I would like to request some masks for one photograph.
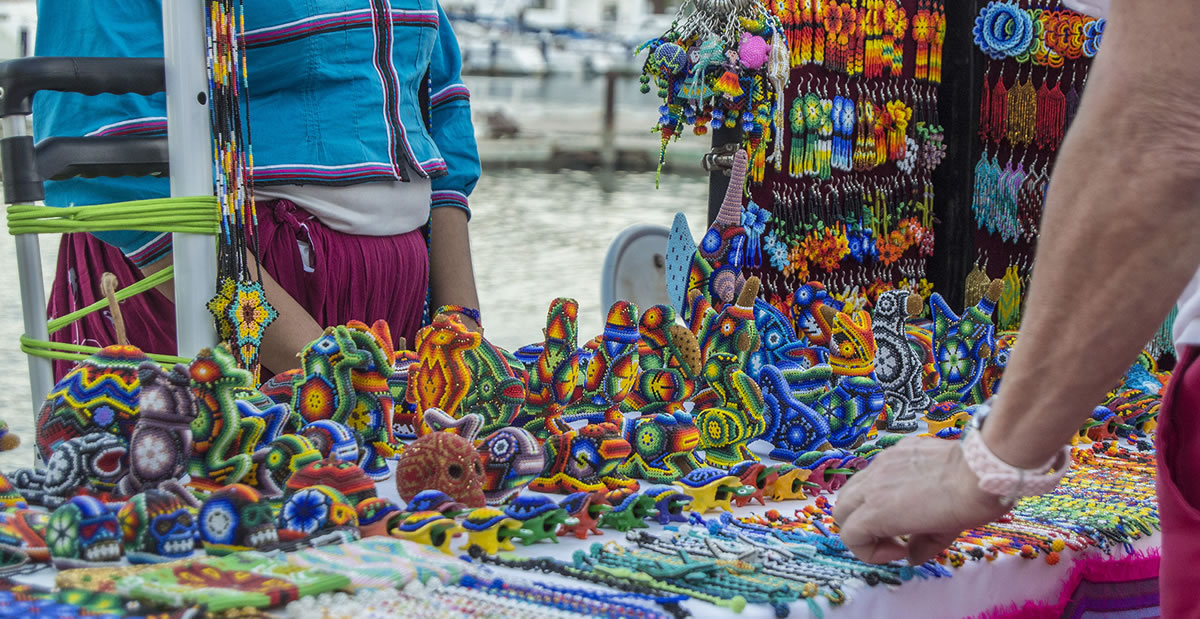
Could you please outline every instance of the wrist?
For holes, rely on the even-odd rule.
[[[1058,451],[1045,452],[1037,447],[1036,442],[1027,439],[1017,429],[1006,423],[1011,417],[1000,403],[988,414],[988,423],[981,429],[981,436],[992,454],[1008,465],[1022,469],[1039,469],[1055,458]]]
[[[1048,458],[1038,461],[1023,457],[1017,459],[1034,462],[1031,464],[1016,464],[998,454],[990,441],[999,435],[1004,436],[1003,428],[999,433],[988,422],[990,403],[985,403],[976,410],[969,430],[961,444],[963,457],[968,467],[976,476],[979,489],[1000,499],[1002,504],[1011,505],[1019,498],[1043,494],[1053,489],[1071,468],[1071,455],[1069,447],[1062,447]]]

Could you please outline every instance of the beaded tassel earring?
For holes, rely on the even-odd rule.
[[[793,102],[789,115],[789,125],[792,133],[789,163],[789,175],[794,178],[798,178],[804,174],[805,140],[806,127],[805,120],[805,102],[804,97],[797,97]]]
[[[989,115],[989,135],[994,143],[998,145],[1004,140],[1007,122],[1007,114],[1008,90],[1004,83],[1003,71],[998,79],[991,96],[991,111]]]
[[[815,173],[821,180],[827,180],[832,177],[833,123],[833,101],[829,99],[820,99],[820,113],[817,136],[816,161]]]
[[[803,164],[803,176],[816,176],[818,171],[818,143],[820,135],[822,116],[822,101],[819,95],[814,92],[810,92],[803,97],[803,109],[805,124],[805,142]]]
[[[1007,94],[1007,123],[1006,128],[1009,141],[1015,146],[1025,146],[1033,142],[1036,133],[1037,107],[1037,94],[1032,85],[1032,78],[1028,76],[1025,82],[1015,81],[1014,86]]]

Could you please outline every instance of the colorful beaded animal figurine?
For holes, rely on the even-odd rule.
[[[192,512],[178,496],[168,492],[152,488],[134,496],[118,511],[117,518],[121,527],[126,557],[132,564],[161,563],[190,557],[194,553],[198,529],[196,519]]]
[[[0,474],[0,513],[4,510],[20,509],[24,509],[28,508],[28,503],[16,488],[5,475]]]
[[[578,523],[548,497],[540,495],[516,496],[504,509],[505,514],[521,523],[520,532],[512,537],[519,539],[525,547],[545,539],[549,539],[556,543],[558,530],[563,525],[572,526]]]
[[[462,525],[468,538],[461,550],[465,550],[473,546],[479,546],[486,554],[495,555],[501,550],[516,550],[510,539],[520,530],[521,522],[507,516],[502,510],[489,507],[474,510],[467,516]]]
[[[130,439],[130,471],[121,484],[121,494],[128,496],[149,488],[155,488],[162,482],[181,478],[187,470],[192,448],[192,423],[196,416],[195,402],[190,387],[190,379],[186,366],[178,363],[168,375],[157,363],[148,362],[139,366],[138,375],[140,384],[139,403],[139,414]]]
[[[602,531],[598,527],[598,519],[605,513],[614,508],[606,502],[606,492],[598,491],[596,492],[577,492],[567,496],[559,502],[559,506],[566,512],[568,516],[576,521],[574,525],[564,525],[558,532],[558,536],[573,535],[579,539],[586,539],[589,534],[601,535]]]
[[[829,293],[821,283],[811,282],[800,287],[791,295],[790,304],[793,327],[799,339],[811,347],[827,348],[832,327],[827,321],[826,314],[822,308],[827,307],[840,311],[841,306]]]
[[[687,522],[688,518],[683,513],[694,499],[690,496],[682,492],[675,486],[653,486],[643,489],[642,494],[654,500],[654,506],[657,514],[652,518],[661,525],[666,526],[673,522]]]
[[[279,536],[273,512],[269,503],[263,499],[257,490],[244,484],[232,484],[213,493],[202,504],[197,518],[200,537],[207,555],[222,556],[241,551],[270,549],[278,544]]]
[[[753,494],[735,496],[734,503],[737,507],[743,507],[756,500],[765,507],[765,491],[767,487],[774,483],[778,476],[778,472],[760,462],[752,461],[745,461],[730,468],[729,473],[738,477],[743,485],[753,488]]]
[[[51,560],[57,569],[66,569],[110,565],[120,561],[123,553],[121,542],[121,529],[116,516],[105,504],[90,496],[76,496],[55,510],[51,515],[46,525],[46,542],[50,550]]]
[[[788,464],[778,466],[778,477],[773,484],[764,489],[764,495],[775,501],[781,501],[801,499],[805,497],[806,483],[812,473],[808,470]]]
[[[754,313],[755,300],[761,286],[758,277],[751,277],[743,284],[736,301],[718,312],[697,292],[692,292],[692,308],[691,329],[697,336],[703,361],[706,365],[714,353],[734,355],[739,370],[744,370],[749,355],[760,347],[761,339],[756,328]]]
[[[401,455],[396,464],[396,487],[401,499],[409,501],[420,491],[428,489],[442,490],[458,501],[470,507],[485,507],[486,498],[483,492],[483,470],[478,453],[472,441],[463,437],[445,432],[435,432],[421,437],[411,444]]]
[[[693,471],[673,484],[693,500],[688,510],[702,514],[713,509],[732,511],[731,501],[737,496],[753,494],[753,489],[743,485],[738,478],[721,469],[707,467]]]
[[[263,416],[252,414],[260,411],[256,405],[243,403],[253,396],[252,373],[237,367],[235,358],[225,346],[200,351],[189,367],[192,389],[196,399],[197,417],[192,423],[193,447],[188,469],[191,480],[188,484],[205,492],[244,481],[253,468],[253,453],[263,440],[268,428],[267,420]],[[274,424],[277,431],[282,430],[282,424]],[[277,413],[286,412],[286,408],[273,410]]]
[[[998,300],[1003,290],[1003,280],[994,280],[981,300],[974,306],[968,308],[962,317],[956,315],[939,294],[931,295],[930,302],[934,323],[934,356],[940,378],[939,392],[933,398],[938,401],[959,401],[967,405],[983,403],[981,381],[987,361],[995,351],[995,329],[992,318]]]
[[[390,530],[398,526],[400,521],[405,517],[404,512],[393,502],[388,499],[380,497],[373,497],[362,500],[356,507],[360,533],[363,538],[389,535]]]
[[[852,314],[836,311],[828,306],[823,306],[821,311],[830,329],[828,346],[830,353],[829,363],[838,377],[852,376],[859,377],[871,376],[875,369],[875,359],[877,348],[870,314],[860,311]]]
[[[0,512],[0,545],[18,549],[27,554],[33,562],[50,563],[50,552],[45,538],[50,514],[44,511],[21,508],[9,508]]]
[[[489,505],[499,505],[526,487],[546,469],[547,452],[528,430],[516,427],[508,427],[496,431],[481,440],[477,448],[483,468],[483,491]]]
[[[833,377],[832,368],[825,364],[806,369],[781,369],[770,364],[761,371],[759,379],[766,411],[767,428],[761,437],[773,445],[770,457],[776,459],[791,460],[806,452],[827,447],[832,433],[828,417],[814,408],[819,398],[810,398],[814,405],[805,402],[803,397],[797,397],[797,393],[804,395],[827,393]]]
[[[452,554],[451,547],[453,539],[465,531],[456,521],[437,512],[417,512],[404,519],[397,528],[392,531],[392,535],[404,539],[433,547],[447,555]]]
[[[281,497],[290,478],[299,470],[312,463],[322,459],[321,453],[312,442],[302,435],[296,434],[285,434],[272,441],[267,449],[254,453],[254,468],[248,477],[266,498],[273,499]]]
[[[544,446],[547,456],[547,465],[545,471],[530,483],[530,489],[540,492],[569,494],[573,492],[606,490],[618,488],[637,488],[637,483],[618,472],[618,467],[632,452],[631,446],[621,434],[617,425],[612,423],[590,423],[580,429],[549,437]]]
[[[640,341],[639,346],[639,358],[640,372],[636,385],[624,402],[622,409],[629,411],[638,411],[644,416],[661,412],[670,413],[680,410],[682,406],[698,389],[698,376],[702,366],[699,344],[694,334],[685,327],[676,323],[677,312],[669,306],[659,305],[651,308],[643,314],[639,324]]]
[[[132,435],[137,416],[140,391],[138,368],[150,359],[137,348],[130,346],[110,346],[80,362],[51,390],[37,416],[35,444],[42,462],[48,461],[56,447],[63,442],[95,432],[106,432],[128,440]]]
[[[365,451],[360,465],[369,477],[377,481],[385,480],[391,475],[385,460],[395,457],[398,448],[402,447],[393,434],[394,399],[389,381],[394,372],[395,352],[390,329],[386,321],[378,320],[370,327],[358,321],[351,321],[346,325],[358,348],[370,351],[366,367],[354,368],[351,373],[351,382],[355,392],[355,404],[346,423],[361,435]]]
[[[923,418],[927,425],[927,434],[931,436],[938,436],[945,430],[952,428],[964,429],[969,423],[971,418],[971,413],[958,402],[942,402],[934,404],[928,409]]]
[[[612,509],[602,514],[599,519],[598,526],[604,528],[611,528],[623,533],[627,532],[636,528],[649,528],[644,519],[658,516],[655,498],[627,489],[610,491],[605,497]]]
[[[532,363],[528,365],[529,385],[522,425],[541,441],[554,434],[558,434],[571,430],[561,419],[565,406],[581,397],[582,387],[579,381],[580,354],[577,348],[577,324],[578,304],[574,299],[560,298],[552,302],[548,311],[543,343]]]
[[[359,462],[360,444],[361,439],[358,434],[343,424],[330,420],[317,420],[302,427],[299,433],[315,447],[322,458],[334,458],[341,461],[355,463]]]
[[[626,301],[618,301],[610,308],[603,334],[587,344],[586,364],[581,362],[582,382],[582,391],[579,398],[569,404],[564,411],[563,421],[585,420],[591,423],[607,422],[619,425],[623,419],[620,409],[621,405],[636,384],[639,369],[638,348],[638,307]]]
[[[419,492],[407,502],[405,509],[406,513],[429,512],[437,512],[451,518],[456,518],[471,509],[457,501],[452,497],[444,492],[430,489]]]
[[[662,412],[626,420],[624,424],[624,434],[632,449],[632,454],[617,468],[621,474],[658,483],[670,483],[705,465],[695,450],[700,446],[700,433],[687,409],[672,413]],[[691,409],[690,403],[684,408]]]
[[[755,324],[763,345],[749,355],[747,362],[747,373],[758,381],[763,368],[767,366],[774,366],[781,369],[804,369],[812,366],[816,363],[826,362],[828,357],[827,351],[811,347],[797,335],[790,320],[778,309],[762,299],[756,299],[754,305]],[[822,351],[817,354],[811,351]]]
[[[876,348],[875,375],[883,389],[889,411],[886,429],[890,432],[907,433],[917,430],[917,418],[934,403],[923,389],[923,366],[921,357],[908,338],[905,323],[908,318],[919,315],[922,308],[921,296],[902,290],[893,290],[882,293],[876,300],[873,318],[873,329]]]
[[[744,460],[757,459],[748,448],[749,443],[755,440],[767,429],[766,407],[759,385],[740,369],[742,365],[734,354],[722,352],[713,352],[708,356],[703,375],[710,388],[719,398],[720,404],[702,409],[696,416],[696,425],[700,430],[701,444],[709,464],[720,467],[728,467]]]

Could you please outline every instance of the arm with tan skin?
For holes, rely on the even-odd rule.
[[[430,251],[430,279],[431,305],[433,309],[449,304],[478,309],[479,303],[473,270],[466,211],[458,208],[435,208],[432,212]],[[482,332],[482,328],[467,316],[456,314],[468,328]]]
[[[267,299],[279,313],[278,319],[267,328],[260,353],[262,365],[273,373],[279,373],[298,367],[297,355],[306,345],[322,336],[323,328],[264,270],[263,281]],[[173,264],[173,255],[169,254],[162,259],[141,269],[144,275],[155,273]],[[167,282],[155,288],[174,303],[174,282]],[[251,269],[255,262],[250,258]]]
[[[1190,0],[1160,0],[1153,3],[1113,0],[1102,50],[1096,59],[1079,113],[1062,149],[1049,190],[1035,270],[1020,336],[982,438],[997,457],[1016,467],[1043,467],[1075,432],[1135,359],[1200,264],[1200,111],[1195,102],[1200,99],[1200,44],[1200,4]],[[881,454],[869,468],[842,488],[834,513],[847,546],[864,561],[883,562],[904,558],[921,563],[944,549],[962,530],[991,521],[1008,510],[993,496],[979,491],[975,475],[966,467],[958,442],[911,438]]]

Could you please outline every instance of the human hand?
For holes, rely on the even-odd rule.
[[[867,468],[854,476],[839,490],[833,516],[839,525],[842,542],[860,559],[869,563],[880,564],[907,558],[912,565],[919,565],[935,557],[952,543],[964,530],[991,522],[1004,515],[1009,509],[995,496],[979,489],[977,476],[967,467],[959,442],[930,438],[909,438],[879,454]]]

